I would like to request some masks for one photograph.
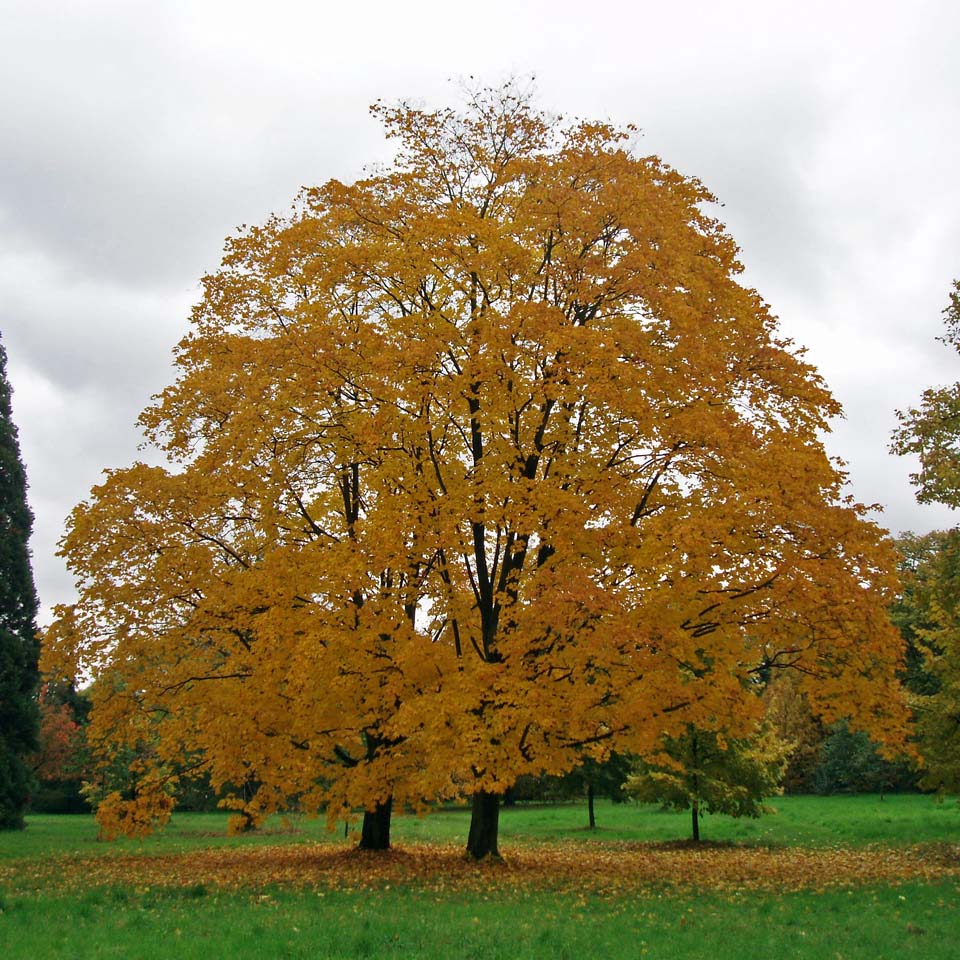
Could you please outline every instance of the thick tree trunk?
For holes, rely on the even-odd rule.
[[[473,859],[479,860],[489,857],[500,859],[498,847],[498,835],[500,795],[495,793],[480,791],[473,795],[471,820],[466,853]]]
[[[699,823],[699,816],[698,803],[694,800],[691,804],[692,818],[692,838],[694,842],[699,842],[700,838]]]
[[[392,796],[384,802],[377,804],[374,810],[365,811],[363,821],[359,848],[365,850],[373,850],[382,851],[390,848],[390,834],[392,803]]]
[[[594,789],[592,783],[587,783],[588,815],[589,827],[591,830],[596,828],[596,824],[594,804]]]

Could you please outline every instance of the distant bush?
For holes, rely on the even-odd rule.
[[[918,771],[907,760],[895,761],[887,760],[880,753],[876,744],[862,731],[852,732],[845,720],[833,725],[820,747],[818,762],[811,775],[808,786],[810,792],[822,795],[841,793],[878,793],[912,791],[918,789]]]
[[[41,782],[30,798],[30,809],[31,813],[56,814],[69,814],[88,813],[92,810],[80,793],[81,780]]]

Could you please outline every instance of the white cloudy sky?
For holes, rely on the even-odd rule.
[[[956,522],[946,509],[916,506],[908,480],[909,465],[886,453],[895,408],[909,406],[926,386],[960,377],[957,355],[935,341],[951,281],[960,275],[960,5],[953,0],[806,0],[694,0],[673,3],[549,0],[270,2],[186,0],[0,0],[0,322],[36,522],[32,552],[43,607],[71,598],[71,579],[54,555],[65,517],[107,467],[127,464],[137,456],[136,415],[171,378],[170,350],[183,334],[201,275],[217,267],[225,235],[287,207],[300,185],[356,177],[365,163],[386,159],[388,150],[366,107],[377,98],[445,106],[458,98],[458,77],[490,82],[533,73],[542,108],[641,127],[640,148],[703,180],[725,204],[719,213],[742,248],[747,280],[771,304],[785,332],[804,345],[847,411],[829,439],[830,450],[848,461],[853,495],[886,506],[882,522],[891,529],[924,531]]]

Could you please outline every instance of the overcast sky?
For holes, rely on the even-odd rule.
[[[804,345],[847,412],[827,441],[830,452],[848,461],[852,492],[860,501],[884,504],[883,525],[922,532],[957,522],[945,508],[916,506],[908,479],[910,464],[886,453],[895,410],[915,403],[924,387],[960,379],[958,356],[936,341],[951,281],[960,276],[960,9],[955,0],[789,2],[755,0],[670,3],[512,0],[325,3],[180,0],[0,0],[0,325],[36,524],[32,545],[36,582],[44,609],[72,598],[72,581],[55,554],[65,517],[107,467],[126,465],[138,456],[134,420],[152,395],[172,380],[171,349],[185,332],[201,275],[217,267],[225,236],[287,207],[301,185],[354,177],[390,152],[366,107],[377,98],[455,106],[461,77],[498,85],[506,76],[535,74],[538,106],[565,114],[639,125],[641,149],[702,180],[723,202],[719,215],[741,247],[747,281],[770,303],[785,333]]]

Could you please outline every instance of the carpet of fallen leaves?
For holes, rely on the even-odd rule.
[[[960,880],[960,845],[944,844],[904,847],[767,848],[746,846],[637,843],[555,843],[504,849],[505,860],[477,863],[465,859],[461,846],[409,843],[382,854],[320,844],[269,846],[202,850],[179,854],[67,857],[15,862],[0,869],[0,883],[47,891],[96,885],[167,886],[202,886],[227,890],[254,889],[275,885],[322,890],[380,890],[403,887],[431,893],[460,892],[506,893],[539,890],[617,897],[656,887],[723,891],[750,890],[782,891],[951,879]]]

